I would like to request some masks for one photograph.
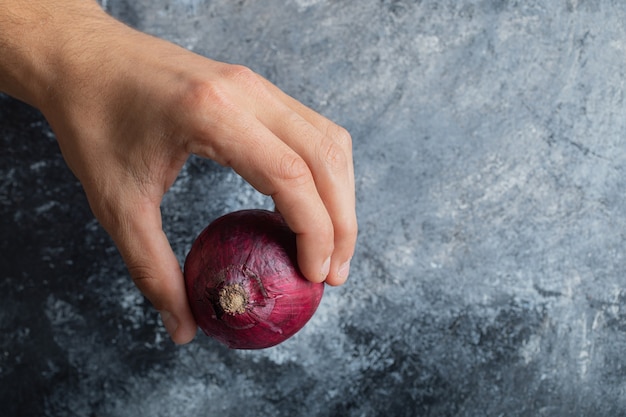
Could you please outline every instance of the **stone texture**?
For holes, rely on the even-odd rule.
[[[242,63],[269,78],[287,92],[346,127],[353,135],[361,234],[350,281],[341,288],[329,288],[314,319],[289,342],[264,351],[231,351],[200,334],[192,344],[176,348],[169,342],[156,314],[134,287],[111,241],[92,218],[80,185],[65,166],[51,132],[38,112],[7,97],[0,97],[0,279],[0,404],[7,415],[76,416],[382,416],[626,416],[626,219],[626,119],[624,109],[626,54],[626,5],[613,1],[505,1],[289,0],[285,1],[107,0],[103,7],[129,24],[218,60]],[[272,205],[229,170],[193,157],[164,201],[164,225],[181,262],[197,233],[213,218],[231,210]]]

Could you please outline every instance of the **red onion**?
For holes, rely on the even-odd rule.
[[[260,349],[270,347],[282,342],[293,335],[305,325],[317,309],[324,291],[324,284],[307,281],[296,266],[296,246],[295,235],[288,227],[280,214],[264,210],[244,210],[225,215],[212,222],[195,240],[185,262],[184,273],[187,293],[192,311],[200,328],[208,335],[234,349]]]

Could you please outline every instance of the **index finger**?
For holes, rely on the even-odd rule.
[[[255,117],[246,112],[233,109],[228,115],[228,119],[210,127],[218,131],[199,132],[199,136],[190,147],[191,152],[207,157],[232,168],[255,188],[262,193],[271,196],[290,229],[296,234],[298,265],[305,278],[314,282],[323,282],[328,274],[334,246],[334,233],[332,221],[317,189],[312,172],[304,159]]]
[[[355,185],[351,137],[346,130],[286,94],[264,79],[264,86],[283,104],[272,108],[263,107],[265,111],[257,116],[305,160],[313,175],[317,190],[330,216],[334,233],[334,247],[330,269],[326,282],[332,285],[340,285],[346,280],[351,259],[354,252],[358,230],[356,215]]]

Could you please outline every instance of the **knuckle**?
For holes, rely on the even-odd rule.
[[[337,125],[333,124],[329,127],[328,136],[332,138],[334,142],[336,142],[342,149],[347,150],[352,150],[352,138],[350,133],[344,128]]]
[[[227,89],[223,84],[201,79],[196,79],[188,82],[182,94],[182,98],[176,103],[177,111],[182,114],[182,121],[181,131],[186,133],[185,151],[198,154],[209,158],[223,165],[228,165],[228,161],[224,160],[223,142],[216,140],[216,132],[220,132],[223,127],[229,125],[229,120],[239,113],[237,106]]]
[[[322,146],[322,158],[324,162],[329,169],[334,172],[338,171],[342,171],[346,169],[347,159],[345,153],[342,148],[337,142],[331,141],[326,141]]]
[[[196,80],[189,81],[184,93],[183,104],[184,111],[193,114],[204,114],[208,111],[215,113],[216,109],[230,106],[230,101],[224,89],[217,84],[206,80]]]
[[[308,166],[304,160],[296,154],[286,153],[280,159],[280,164],[278,168],[278,179],[287,183],[289,187],[300,186],[312,181],[312,175]]]
[[[249,77],[255,73],[249,68],[243,65],[235,64],[229,64],[223,67],[223,74],[228,78],[232,78],[236,79]]]
[[[163,287],[162,283],[158,278],[153,267],[146,263],[134,264],[126,265],[133,282],[138,289],[152,304],[157,310],[160,310],[167,295]]]
[[[156,279],[154,277],[154,273],[153,268],[146,264],[133,263],[135,264],[128,264],[127,268],[132,279],[135,284],[141,291],[145,293],[149,293],[153,291],[156,283]]]
[[[247,88],[254,87],[258,87],[260,83],[259,77],[254,71],[247,67],[242,65],[234,64],[230,64],[223,67],[221,74],[225,79],[236,84],[242,85]]]

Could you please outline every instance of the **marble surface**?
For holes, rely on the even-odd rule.
[[[302,331],[281,346],[261,351],[231,351],[201,334],[190,345],[175,347],[167,338],[155,312],[133,286],[114,246],[90,213],[81,188],[63,162],[51,131],[37,110],[0,95],[0,414],[10,416],[329,416],[626,416],[626,110],[625,105],[626,3],[613,1],[391,0],[332,1],[328,0],[239,1],[221,0],[107,0],[102,6],[127,23],[214,59],[245,64],[348,129],[354,140],[360,235],[351,278],[344,287],[328,289],[316,315]],[[164,225],[181,262],[198,232],[216,216],[237,209],[272,205],[230,171],[205,160],[192,157],[163,203]]]

